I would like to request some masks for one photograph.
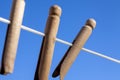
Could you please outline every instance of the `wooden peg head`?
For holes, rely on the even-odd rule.
[[[90,26],[93,30],[94,29],[96,25],[96,21],[92,18],[91,18],[86,21],[86,25]]]
[[[54,15],[61,16],[61,12],[62,12],[61,8],[57,5],[54,5],[50,8],[49,15]]]

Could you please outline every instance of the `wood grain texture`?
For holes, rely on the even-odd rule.
[[[52,59],[53,54],[54,50],[54,47],[57,33],[60,19],[61,13],[61,8],[59,6],[55,5],[51,7],[50,10],[46,26],[45,32],[45,36],[43,40],[41,49],[39,58],[36,71],[35,73],[35,77],[34,80],[48,80],[48,78],[50,70]]]
[[[2,59],[1,74],[5,74],[12,73],[14,68],[14,64],[16,56],[17,49],[19,38],[21,28],[23,17],[24,12],[25,4],[24,0],[13,0],[13,4],[10,17],[10,22],[11,22],[8,26],[6,37],[4,47],[2,58]]]
[[[56,77],[59,75],[60,75],[60,79],[63,80],[64,78],[64,77],[72,64],[74,62],[80,51],[88,39],[92,32],[93,28],[95,28],[96,23],[93,19],[89,19],[89,21],[88,19],[85,25],[85,27],[84,25],[78,34],[73,42],[73,45],[70,47],[69,48],[62,59],[57,67],[53,73],[53,75],[51,76]]]

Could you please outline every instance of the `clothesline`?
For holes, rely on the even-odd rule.
[[[101,57],[112,61],[118,63],[120,63],[120,60],[107,56],[97,52],[84,48],[82,48],[83,51],[96,55]],[[45,36],[45,34],[36,30],[23,25],[22,24],[21,29],[22,29],[33,33],[41,36]],[[61,43],[65,44],[69,46],[72,46],[72,43],[70,43],[61,39],[57,38],[56,37],[56,41],[60,42]],[[10,21],[4,18],[0,17],[0,22],[7,23],[5,24],[10,24]]]

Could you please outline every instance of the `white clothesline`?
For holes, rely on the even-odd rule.
[[[97,52],[84,48],[82,48],[82,50],[87,52],[101,57],[112,61],[118,63],[120,63],[120,60],[118,60],[114,58],[107,56]],[[36,30],[30,28],[22,25],[21,28],[22,29],[33,33],[41,36],[45,36],[45,34]],[[58,41],[59,42],[67,45],[72,46],[72,43],[70,43],[61,39],[57,38],[56,37],[56,41]],[[0,17],[0,22],[7,23],[5,24],[10,24],[10,21],[4,18]]]

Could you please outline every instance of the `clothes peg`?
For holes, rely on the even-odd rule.
[[[59,6],[55,5],[50,8],[50,9],[48,18],[45,31],[45,35],[43,39],[42,45],[39,58],[36,71],[35,73],[35,77],[34,80],[48,80],[48,78],[50,70],[52,59],[53,54],[54,50],[54,47],[57,33],[60,19],[61,13],[61,8]]]
[[[4,47],[2,58],[1,71],[0,70],[1,74],[5,74],[12,73],[14,68],[14,64],[16,56],[17,49],[19,38],[21,28],[23,17],[25,5],[25,1],[23,0],[13,0],[13,4],[10,17],[10,22],[11,22],[8,26],[6,37]]]
[[[51,76],[56,77],[59,75],[60,75],[60,79],[63,80],[64,78],[64,77],[72,64],[78,55],[80,51],[84,45],[91,34],[93,29],[95,28],[96,24],[95,20],[93,19],[88,19],[85,25],[85,26],[82,27],[82,28],[73,42],[73,45],[70,47],[69,48],[64,56],[57,67],[53,73],[53,75]]]

